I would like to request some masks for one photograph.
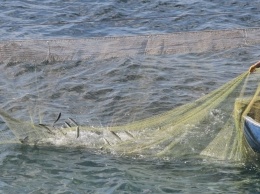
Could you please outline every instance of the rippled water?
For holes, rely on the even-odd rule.
[[[15,0],[11,1],[4,1],[0,6],[0,27],[1,39],[25,39],[55,37],[61,38],[64,37],[85,37],[94,36],[146,34],[151,33],[164,33],[180,31],[187,31],[217,29],[228,29],[259,26],[259,1],[255,0],[251,1],[237,0],[233,1],[217,0],[205,1],[207,0],[182,0],[178,1],[162,0],[142,0],[138,1],[132,0],[113,0],[107,1],[103,0],[93,1],[92,0],[82,1],[59,0],[54,2],[50,0],[41,1],[39,0],[34,1],[26,0]]]
[[[29,121],[32,116],[37,124],[41,116],[46,123],[51,122],[56,118],[58,113],[61,112],[64,118],[73,116],[81,125],[95,125],[104,126],[124,123],[162,113],[175,107],[192,101],[208,93],[244,71],[246,67],[239,61],[240,57],[229,63],[226,62],[232,57],[226,53],[229,57],[223,56],[222,59],[216,59],[215,55],[208,55],[193,56],[189,55],[173,56],[141,56],[133,58],[115,58],[107,60],[97,60],[80,62],[61,62],[53,64],[48,64],[44,63],[38,64],[7,64],[0,67],[2,74],[0,80],[2,84],[2,92],[1,99],[2,107],[10,112],[14,115]],[[229,71],[224,71],[227,67]],[[241,67],[237,67],[240,63]]]
[[[233,163],[208,161],[205,159],[197,159],[183,158],[170,161],[152,160],[113,157],[106,155],[96,155],[84,149],[73,149],[55,148],[51,147],[47,148],[35,148],[24,146],[16,146],[12,147],[8,147],[8,151],[1,152],[1,156],[5,155],[5,159],[1,163],[0,188],[3,193],[202,193],[226,193],[253,192],[258,191],[258,188],[252,188],[252,185],[258,186],[259,171],[252,166],[239,166]]]
[[[140,160],[129,158],[112,157],[107,155],[96,155],[86,150],[55,148],[51,147],[47,148],[35,148],[24,146],[16,146],[12,147],[8,147],[8,151],[1,152],[1,156],[5,155],[5,159],[1,163],[0,188],[3,193],[202,193],[227,193],[254,192],[259,191],[257,186],[258,184],[259,172],[254,166],[237,166],[237,164],[199,159],[182,158],[170,161],[152,160]],[[251,187],[255,184],[256,188]]]
[[[247,49],[241,48],[224,52],[159,56],[140,56],[102,60],[34,64],[30,63],[16,64],[0,64],[0,98],[1,106],[11,114],[19,118],[28,120],[32,118],[36,121],[52,122],[60,111],[65,118],[72,117],[82,124],[103,126],[124,123],[152,116],[199,98],[246,70],[250,64],[259,59],[259,53],[257,48]],[[113,155],[102,155],[83,148],[53,147],[32,147],[21,145],[0,145],[0,193],[7,193],[255,193],[259,192],[259,175],[258,164],[243,164],[224,161],[218,161],[208,158],[196,158],[189,156],[169,160],[130,158]],[[46,39],[51,38],[105,36],[164,33],[182,31],[255,27],[259,26],[259,1],[204,1],[200,0],[184,1],[134,1],[130,0],[106,1],[28,1],[4,1],[0,6],[0,31],[2,40],[13,39],[33,39],[37,38]],[[1,129],[6,126],[1,123]]]

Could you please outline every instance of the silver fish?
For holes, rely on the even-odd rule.
[[[122,140],[114,131],[110,131],[118,140],[122,141]]]
[[[76,131],[77,129],[77,133],[76,138],[78,138],[80,134],[79,126],[78,125]]]
[[[104,141],[109,145],[111,146],[111,145],[107,139],[103,137]]]
[[[55,123],[60,119],[61,115],[61,114],[60,112],[56,120],[54,121],[53,125],[53,127]]]
[[[71,128],[71,125],[67,122],[65,121],[66,126],[69,128]]]
[[[19,139],[21,143],[25,144],[28,143],[29,137],[27,136],[23,139]]]
[[[130,132],[126,131],[124,132],[129,136],[134,139],[134,137]]]
[[[55,135],[55,134],[47,125],[43,124],[37,124],[40,126],[48,130],[48,133]]]
[[[78,126],[78,125],[74,119],[70,118],[68,118],[69,120],[77,126]]]

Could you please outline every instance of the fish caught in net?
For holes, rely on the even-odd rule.
[[[260,70],[242,73],[220,87],[193,101],[176,107],[163,113],[117,125],[107,126],[97,126],[83,124],[65,113],[60,110],[52,122],[44,123],[21,119],[12,115],[2,107],[0,111],[0,115],[7,126],[0,131],[0,143],[22,143],[35,145],[42,144],[52,144],[70,146],[82,146],[93,149],[124,155],[155,157],[176,157],[186,155],[195,155],[208,156],[220,159],[240,160],[257,155],[257,138],[251,130],[245,135],[245,124],[247,120],[257,124],[260,120],[259,88]],[[177,55],[189,53],[221,52],[225,50],[259,46],[260,40],[258,36],[260,29],[242,29],[238,30],[230,30],[180,33],[163,35],[120,37],[94,38],[79,40],[75,39],[57,40],[4,41],[0,43],[0,63],[14,68],[17,64],[31,63],[54,66],[60,62],[71,61],[105,60],[115,58],[142,56],[160,56]],[[40,79],[35,69],[30,70],[37,76],[37,84]],[[37,90],[41,90],[41,85],[37,85]]]

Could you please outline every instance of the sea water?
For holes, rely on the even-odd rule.
[[[210,92],[246,70],[252,62],[258,60],[259,55],[257,50],[236,49],[225,52],[160,56],[141,56],[101,60],[32,64],[34,63],[0,64],[0,106],[17,118],[39,122],[52,123],[60,112],[65,119],[71,117],[82,125],[103,126],[126,123],[158,114],[194,100]],[[84,147],[54,146],[0,145],[0,193],[259,193],[259,176],[258,163],[248,164],[226,161],[220,161],[210,158],[187,156],[180,158],[138,158],[99,153]],[[107,1],[30,1],[3,1],[0,6],[1,40],[76,38],[165,33],[191,31],[259,27],[259,1],[204,1],[200,0],[184,1],[151,1],[147,0],[137,1],[127,0]],[[1,120],[1,130],[6,129],[5,125]]]

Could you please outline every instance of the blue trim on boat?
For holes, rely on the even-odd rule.
[[[260,153],[260,123],[256,122],[255,120],[248,116],[245,116],[244,119],[245,119],[244,126],[244,134],[247,141],[251,148],[256,152]]]

